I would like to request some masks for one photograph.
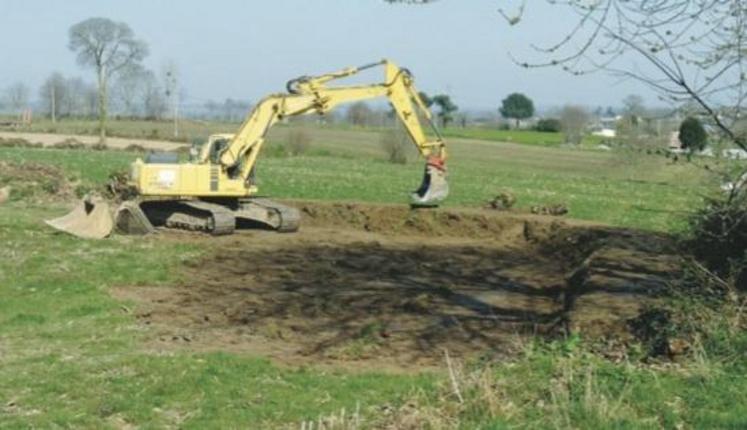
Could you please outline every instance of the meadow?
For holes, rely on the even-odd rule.
[[[611,151],[582,146],[578,148],[456,138],[448,138],[450,196],[446,206],[481,207],[500,192],[507,191],[517,196],[517,207],[525,211],[536,205],[563,204],[569,208],[569,217],[621,226],[663,231],[677,231],[684,227],[683,219],[713,188],[719,178],[694,165],[683,161],[675,162],[662,156],[622,150]],[[412,149],[407,166],[388,163],[380,144],[381,132],[374,130],[345,129],[308,125],[279,126],[271,130],[264,157],[258,163],[260,193],[280,198],[326,199],[378,202],[406,202],[407,193],[418,186],[423,168]],[[17,148],[0,148],[0,158],[58,163],[75,175],[81,176],[90,183],[103,181],[113,170],[123,170],[139,154],[123,152],[21,150]],[[291,131],[300,127],[309,135],[311,142],[308,151],[300,156],[287,157],[285,148]],[[236,124],[209,123],[199,133],[202,137],[212,132],[232,130]],[[114,127],[129,128],[139,124],[128,121],[121,125],[116,121]],[[78,122],[74,122],[63,126],[73,132]],[[535,132],[523,132],[530,140]],[[160,123],[159,127],[168,127],[168,123]]]
[[[305,421],[326,422],[326,428],[741,428],[747,426],[745,359],[747,336],[738,329],[739,312],[715,312],[685,299],[678,305],[696,321],[709,321],[706,333],[690,356],[677,363],[649,361],[642,350],[612,359],[593,353],[596,346],[577,336],[524,344],[520,355],[496,363],[456,363],[451,376],[445,369],[411,373],[282,366],[257,356],[217,352],[153,352],[127,304],[113,299],[107,291],[118,285],[166,285],[180,282],[179,266],[220,250],[177,241],[121,236],[102,241],[85,241],[52,232],[41,221],[65,212],[65,206],[14,199],[0,207],[0,415],[0,428],[300,428]],[[450,206],[479,207],[504,188],[517,195],[519,211],[534,205],[561,202],[569,205],[571,217],[607,224],[664,232],[683,231],[686,216],[715,182],[696,166],[645,154],[456,139],[450,139]],[[422,165],[414,160],[404,166],[388,163],[378,144],[378,132],[308,128],[314,147],[304,156],[287,156],[279,148],[287,142],[288,128],[280,128],[273,133],[267,155],[258,166],[261,192],[272,197],[402,203],[421,178]],[[139,154],[130,152],[0,147],[0,161],[57,165],[84,191],[99,187],[112,171],[124,169]]]

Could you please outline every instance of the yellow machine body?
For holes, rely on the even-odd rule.
[[[358,68],[349,68],[336,72],[314,77],[301,77],[288,82],[288,93],[270,95],[259,102],[250,113],[235,134],[219,134],[211,136],[198,154],[193,154],[193,160],[185,163],[149,163],[139,159],[131,165],[131,183],[142,196],[193,198],[250,197],[258,191],[251,174],[270,128],[279,121],[291,116],[326,113],[344,103],[376,98],[387,98],[420,154],[427,158],[437,158],[440,162],[428,164],[442,166],[446,156],[445,145],[433,123],[431,114],[415,90],[411,73],[386,60]],[[327,86],[327,82],[354,75],[362,70],[376,66],[383,66],[385,70],[385,82],[377,84],[352,86]],[[429,121],[436,132],[437,138],[429,140],[421,127],[419,115]],[[443,200],[447,190],[438,195],[436,200]]]

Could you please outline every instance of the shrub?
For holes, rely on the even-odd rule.
[[[545,118],[539,120],[536,125],[534,130],[541,132],[549,132],[556,133],[561,131],[561,124],[559,120],[554,118]]]
[[[290,131],[287,147],[289,154],[295,156],[301,155],[307,153],[311,145],[312,139],[308,132],[302,129],[294,129]]]
[[[581,143],[589,120],[589,116],[585,109],[579,106],[567,105],[562,109],[560,121],[562,125],[562,129],[565,134],[565,139],[566,143],[577,145]]]
[[[386,155],[389,162],[397,164],[406,164],[408,160],[408,154],[407,154],[410,143],[408,137],[400,130],[390,130],[380,135],[380,144]]]
[[[743,290],[747,289],[747,191],[744,190],[727,198],[712,199],[691,218],[690,222],[692,234],[688,244],[688,249],[692,250],[694,256],[712,273]]]
[[[682,144],[683,148],[693,151],[699,151],[704,149],[707,144],[707,133],[698,119],[692,117],[688,117],[681,124],[679,132],[679,139]]]

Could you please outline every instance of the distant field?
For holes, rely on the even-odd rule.
[[[700,202],[699,195],[705,191],[702,171],[686,163],[673,164],[662,157],[627,153],[480,141],[452,138],[449,142],[449,177],[451,193],[446,206],[481,206],[503,189],[516,194],[518,210],[527,210],[534,205],[564,203],[570,208],[570,217],[618,225],[657,230],[676,230],[684,226],[683,216]],[[266,154],[258,164],[261,193],[277,197],[380,202],[407,202],[407,192],[417,187],[422,174],[420,161],[403,166],[387,163],[379,142],[379,132],[306,127],[312,139],[312,148],[307,155],[295,157],[278,156],[280,148],[288,138],[289,127],[279,127],[272,131]],[[38,161],[61,165],[77,176],[89,182],[102,182],[111,171],[124,169],[138,155],[125,152],[110,152],[0,148],[0,159]]]
[[[527,130],[501,130],[493,128],[481,127],[469,127],[467,128],[447,128],[443,130],[443,134],[448,137],[456,137],[514,143],[549,146],[555,146],[563,144],[565,138],[563,133],[542,132]],[[601,143],[603,138],[592,136],[586,136],[581,144],[586,145],[592,145]]]
[[[179,122],[179,136],[174,136],[174,122],[166,121],[132,120],[109,120],[107,127],[108,136],[163,140],[171,140],[181,142],[191,143],[193,139],[203,138],[212,133],[225,132],[230,132],[236,129],[239,124],[209,121],[183,120]],[[44,118],[34,120],[30,126],[24,127],[18,131],[31,132],[67,134],[98,135],[98,121],[91,119],[64,119],[52,124],[51,120]]]
[[[113,120],[108,122],[108,132],[110,136],[176,141],[190,143],[194,140],[203,139],[210,134],[232,132],[240,125],[236,123],[184,119],[179,122],[179,135],[174,137],[174,124],[168,121],[128,120]],[[445,137],[456,138],[463,138],[546,146],[557,146],[564,143],[564,135],[560,133],[539,132],[528,130],[502,130],[486,127],[450,127],[442,130]],[[91,119],[64,119],[54,123],[44,117],[35,121],[22,131],[67,134],[97,135],[98,122]],[[357,127],[344,124],[322,126],[328,130],[377,133],[387,129],[383,127]],[[602,142],[603,138],[588,136],[584,140],[584,145],[594,145]],[[276,128],[283,128],[282,123]]]

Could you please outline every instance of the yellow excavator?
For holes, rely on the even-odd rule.
[[[189,162],[179,163],[175,154],[163,153],[149,154],[144,160],[138,159],[131,164],[129,184],[136,198],[122,203],[112,218],[104,204],[87,201],[66,216],[47,222],[53,227],[81,237],[105,237],[115,228],[123,233],[144,234],[154,231],[154,227],[168,227],[209,232],[216,235],[232,233],[237,227],[258,225],[285,232],[298,230],[300,215],[297,209],[257,196],[258,189],[255,183],[255,167],[269,130],[276,123],[292,116],[327,113],[343,103],[386,97],[418,151],[426,160],[425,173],[420,187],[410,195],[410,204],[415,207],[435,207],[448,196],[445,162],[446,158],[445,143],[426,106],[414,86],[414,79],[410,71],[387,60],[374,63],[317,76],[303,76],[287,82],[287,93],[273,94],[258,102],[235,134],[219,134],[210,136],[199,152]],[[348,86],[327,86],[332,81],[348,77],[375,67],[383,67],[385,78],[383,83]],[[420,124],[421,117],[429,121],[435,138],[427,138]]]

